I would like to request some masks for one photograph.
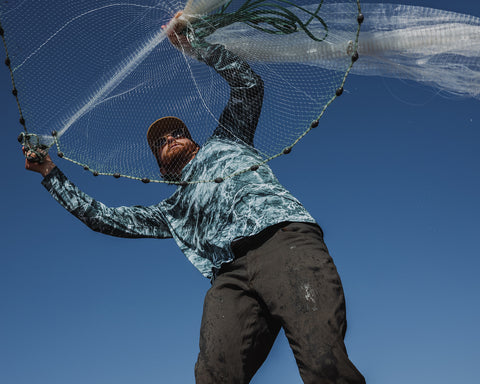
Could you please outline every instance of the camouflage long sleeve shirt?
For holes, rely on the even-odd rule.
[[[247,172],[219,183],[200,183],[179,186],[172,196],[154,206],[108,207],[79,190],[57,167],[43,179],[43,185],[59,203],[93,230],[113,236],[136,238],[173,238],[186,256],[205,277],[211,278],[214,270],[219,269],[222,264],[232,261],[234,257],[231,247],[232,241],[257,234],[265,228],[283,222],[316,222],[303,206],[278,181],[269,167],[264,164],[257,171]],[[217,45],[206,48],[198,58],[211,66],[230,84],[231,94],[228,103],[219,120],[219,125],[191,162],[182,171],[182,180],[204,180],[228,175],[239,169],[244,169],[262,161],[253,146],[253,136],[260,113],[263,95],[263,85],[261,80],[247,64],[222,47]]]

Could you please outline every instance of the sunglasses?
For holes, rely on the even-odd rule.
[[[167,142],[167,138],[169,137],[173,137],[174,139],[181,138],[186,138],[185,133],[183,129],[177,129],[173,131],[159,138],[158,138],[154,141],[154,145],[156,148],[160,148],[164,146]]]

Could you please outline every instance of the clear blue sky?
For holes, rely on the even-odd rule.
[[[345,94],[330,107],[319,128],[310,134],[289,156],[278,159],[271,164],[281,182],[304,204],[325,230],[325,239],[341,275],[346,294],[349,329],[345,340],[351,358],[371,384],[445,384],[478,382],[480,333],[479,280],[480,184],[480,100],[439,97],[429,88],[396,80],[350,76]],[[0,68],[0,132],[3,157],[1,199],[0,284],[0,382],[7,384],[71,384],[194,383],[193,367],[196,360],[203,297],[210,284],[186,259],[172,240],[131,240],[114,238],[94,233],[62,209],[40,185],[41,176],[25,171],[17,136],[21,130],[6,68]],[[168,196],[173,190],[163,185],[147,185],[137,182],[94,177],[58,158],[56,163],[83,190],[108,205],[152,204]],[[301,384],[293,356],[282,333],[268,359],[252,383]],[[413,0],[404,3],[435,7],[480,16],[479,1]]]

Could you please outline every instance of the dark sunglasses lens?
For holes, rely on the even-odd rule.
[[[166,141],[166,138],[164,137],[160,137],[162,138],[159,138],[155,140],[154,145],[156,148],[160,148],[165,145]]]
[[[183,130],[179,129],[176,130],[171,133],[172,137],[177,138],[184,137],[184,133]]]
[[[176,138],[180,138],[185,137],[185,132],[181,129],[177,129],[164,136],[159,138],[155,141],[155,145],[157,148],[161,148],[162,147],[166,144],[167,140],[167,137],[170,136],[176,139]]]

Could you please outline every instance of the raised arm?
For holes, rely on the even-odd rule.
[[[93,230],[105,234],[113,236],[129,238],[167,238],[172,237],[164,219],[160,206],[141,207],[143,206],[121,207],[113,208],[97,201],[80,190],[70,181],[66,177],[58,168],[55,168],[45,177],[42,183],[52,196],[67,210]]]
[[[80,190],[59,170],[47,155],[44,162],[40,163],[26,160],[25,165],[26,169],[42,174],[44,178],[42,183],[52,196],[67,210],[93,230],[109,235],[130,238],[167,238],[172,237],[166,223],[160,206],[155,205],[148,207],[137,206],[113,208],[97,201]]]
[[[226,106],[219,119],[219,124],[214,133],[215,136],[225,137],[232,140],[239,139],[252,146],[255,132],[261,112],[264,92],[263,81],[244,60],[226,49],[221,45],[213,45],[202,42],[193,47],[184,33],[187,23],[181,17],[182,13],[180,11],[167,26],[163,26],[171,43],[179,50],[194,57],[212,67],[230,86],[230,97]]]
[[[227,81],[230,87],[230,96],[228,102],[219,119],[219,124],[214,133],[217,136],[225,136],[230,139],[238,138],[248,144],[253,146],[254,135],[261,112],[264,92],[263,82],[259,75],[254,72],[246,62],[220,45],[208,45],[197,50],[198,55],[198,59],[215,69],[220,76]]]

